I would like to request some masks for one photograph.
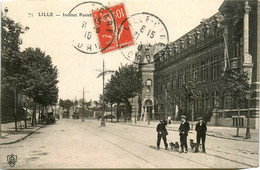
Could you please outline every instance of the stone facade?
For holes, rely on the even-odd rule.
[[[132,111],[132,120],[137,118],[138,120],[145,121],[155,119],[155,115],[154,111],[155,107],[154,88],[154,75],[155,65],[154,54],[155,54],[162,50],[166,46],[163,44],[156,44],[152,46],[148,45],[139,45],[138,50],[135,55],[135,60],[134,62],[136,67],[141,70],[142,74],[142,80],[143,88],[141,94],[135,97],[131,100],[133,106]]]
[[[236,126],[238,119],[237,115],[238,111],[236,102],[231,90],[227,88],[227,83],[222,79],[223,74],[227,69],[241,67],[247,72],[250,78],[249,82],[254,89],[254,92],[251,98],[248,107],[248,101],[242,101],[239,103],[241,116],[239,118],[240,126],[246,126],[247,113],[250,112],[250,127],[258,128],[259,106],[259,76],[260,38],[259,34],[260,26],[260,4],[259,0],[245,1],[239,1],[225,0],[221,6],[218,13],[207,19],[205,19],[195,28],[175,41],[168,44],[161,51],[153,51],[155,46],[145,49],[139,49],[136,55],[144,59],[147,54],[151,55],[152,50],[155,62],[151,65],[142,66],[143,74],[143,83],[147,85],[146,80],[152,80],[151,88],[148,94],[147,86],[144,86],[142,97],[142,108],[150,102],[152,109],[150,119],[166,118],[170,116],[174,119],[179,119],[181,114],[185,114],[189,120],[196,120],[198,116],[203,116],[208,119],[208,124],[226,126]],[[190,101],[185,98],[184,85],[191,81],[197,84],[197,88],[199,92],[199,98]],[[147,113],[144,108],[141,113]],[[145,114],[143,118],[147,119]],[[145,103],[148,99],[149,102]]]

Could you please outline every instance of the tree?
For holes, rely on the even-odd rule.
[[[126,66],[121,66],[115,73],[115,75],[112,75],[110,81],[106,84],[105,91],[106,100],[110,102],[111,103],[116,103],[119,105],[120,102],[124,102],[126,106],[126,110],[125,119],[126,121],[126,114],[129,114],[131,109],[129,99],[136,96],[138,94],[140,94],[143,86],[142,83],[142,76],[141,71],[136,68],[132,65],[124,65]]]
[[[87,107],[85,108],[90,108],[92,105],[92,100],[90,99],[87,103],[87,101],[83,104]]]
[[[59,103],[60,107],[64,107],[62,108],[69,110],[71,106],[72,107],[74,105],[73,101],[72,101],[68,99],[65,100],[61,99],[60,98]]]
[[[194,112],[195,98],[196,100],[199,96],[198,90],[197,87],[197,83],[196,85],[195,80],[191,80],[193,81],[189,81],[187,84],[183,85],[183,87],[185,91],[185,98],[189,100],[191,112],[192,122],[195,120],[194,119]],[[193,123],[192,123],[191,126],[192,124],[191,129],[193,129]]]
[[[100,103],[99,102],[95,100],[94,102],[93,100],[94,106],[96,108],[100,107]]]
[[[23,89],[25,93],[28,97],[32,98],[35,104],[34,104],[32,124],[33,126],[35,123],[36,117],[36,103],[38,103],[44,106],[52,105],[56,103],[57,103],[58,97],[58,86],[57,88],[58,79],[57,81],[58,75],[58,71],[56,66],[53,66],[51,58],[48,54],[47,57],[44,52],[42,52],[40,48],[27,48],[21,53],[22,61],[23,64],[21,69],[23,70],[23,77],[24,75],[23,82]]]
[[[237,106],[238,112],[238,119],[237,128],[237,132],[236,136],[239,136],[239,121],[240,111],[239,102],[240,100],[244,100],[249,91],[251,91],[251,86],[250,88],[248,73],[241,67],[237,67],[239,68],[230,69],[226,70],[226,71],[223,76],[223,79],[227,82],[228,86],[232,91],[233,96],[236,97]]]
[[[74,103],[75,106],[77,106],[79,102],[78,100],[75,100]]]
[[[22,25],[9,18],[7,15],[8,9],[6,8],[3,14],[3,12],[2,11],[1,20],[1,64],[1,77],[2,75],[1,83],[1,87],[2,89],[9,88],[13,89],[15,98],[14,107],[15,129],[17,132],[17,116],[18,118],[17,109],[17,95],[21,90],[22,92],[23,81],[22,81],[24,77],[20,69],[22,65],[22,62],[20,56],[20,46],[22,42],[20,38],[20,36],[23,32],[29,28],[27,27],[24,29]]]
[[[110,81],[109,79],[109,83],[106,84],[104,94],[105,98],[104,96],[105,101],[110,103],[111,107],[111,116],[112,114],[112,105],[115,103],[117,103],[117,107],[121,101],[122,102],[124,101],[122,100],[120,95],[118,95],[122,93],[122,88],[121,90],[119,85],[120,83],[118,79],[115,75],[112,75]],[[118,120],[119,116],[120,115],[117,115],[117,121],[120,121]],[[112,122],[112,117],[111,120]]]
[[[23,28],[21,24],[15,22],[11,19],[6,16],[7,11],[9,10],[5,9],[5,14],[2,13],[1,22],[2,22],[1,31],[1,38],[2,42],[1,47],[2,64],[1,71],[2,79],[1,88],[9,88],[13,89],[14,93],[15,104],[14,108],[15,128],[17,131],[17,108],[21,108],[21,106],[17,107],[17,94],[22,93],[26,95],[34,101],[33,121],[33,125],[35,124],[36,116],[36,102],[44,106],[51,105],[57,102],[58,96],[58,90],[57,83],[58,71],[56,66],[53,66],[52,62],[51,57],[47,55],[38,48],[34,49],[32,48],[28,48],[22,52],[20,52],[20,45],[22,42],[19,37],[24,31],[30,29],[27,27]]]

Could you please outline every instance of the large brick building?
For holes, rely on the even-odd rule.
[[[170,43],[158,52],[152,46],[151,50],[143,48],[138,51],[136,56],[146,58],[148,52],[154,51],[152,59],[156,61],[155,63],[142,66],[144,81],[144,88],[141,99],[142,103],[142,109],[140,117],[142,118],[150,114],[151,119],[167,118],[169,115],[175,120],[179,118],[180,114],[186,114],[189,120],[192,120],[191,110],[194,109],[194,120],[201,115],[208,118],[209,124],[224,126],[236,126],[238,122],[242,126],[246,126],[247,113],[248,109],[248,101],[242,101],[239,103],[241,114],[238,119],[238,109],[236,100],[231,90],[227,88],[227,84],[222,77],[223,73],[228,69],[241,67],[248,72],[250,85],[255,89],[250,101],[249,109],[250,113],[250,126],[258,129],[259,105],[259,79],[260,35],[260,0],[241,1],[225,0],[219,9],[219,12],[207,19],[202,20],[199,25],[175,41]],[[195,99],[193,104],[186,98],[183,86],[191,81],[195,83],[199,92],[199,98]],[[148,86],[153,88],[147,91]],[[146,105],[151,107],[143,107]]]

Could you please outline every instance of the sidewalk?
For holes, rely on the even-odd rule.
[[[259,142],[259,130],[257,129],[250,129],[250,131],[251,139],[245,139],[246,133],[246,128],[239,128],[239,137],[235,137],[237,129],[236,127],[229,127],[211,126],[207,126],[207,135],[210,136],[214,137],[227,139],[231,140],[235,140],[251,142]],[[121,121],[117,123],[126,125],[135,126],[145,127],[150,128],[156,128],[159,121],[150,121],[150,125],[145,121],[137,121],[136,125],[133,120],[132,124],[131,122],[129,122],[125,123]],[[174,131],[178,131],[179,126],[180,122],[176,121],[171,124],[169,124],[166,126],[167,130]],[[194,122],[194,130],[190,130],[189,133],[196,133],[195,128],[195,126],[197,122]],[[109,121],[107,121],[107,123],[112,123]]]
[[[22,120],[20,127],[18,124],[17,133],[15,130],[15,126],[14,122],[3,124],[1,124],[2,134],[2,138],[0,138],[0,145],[5,145],[15,143],[24,139],[32,134],[44,126],[45,125],[38,124],[33,127],[31,127],[29,123],[27,123],[27,127],[25,130],[24,126],[24,122]]]

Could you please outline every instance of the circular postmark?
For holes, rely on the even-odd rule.
[[[155,15],[147,12],[143,12],[141,13],[137,13],[132,15],[124,20],[121,24],[118,30],[117,41],[120,47],[122,55],[128,60],[136,64],[142,64],[140,65],[155,63],[158,58],[155,60],[153,55],[162,50],[169,41],[169,36],[167,28],[161,19]],[[120,45],[120,34],[127,32],[132,32],[133,40],[135,41],[134,45],[125,47],[126,46]],[[129,25],[128,27],[124,24],[128,21]]]
[[[75,26],[77,26],[77,31],[76,29],[75,37],[72,44],[74,48],[83,53],[88,54],[95,54],[101,52],[105,50],[110,46],[114,39],[116,30],[115,20],[113,15],[109,8],[105,6],[101,3],[92,1],[87,1],[77,5],[71,9],[68,15],[74,15],[77,17]],[[100,41],[105,42],[101,48],[100,46]],[[100,32],[103,34],[99,36]]]

